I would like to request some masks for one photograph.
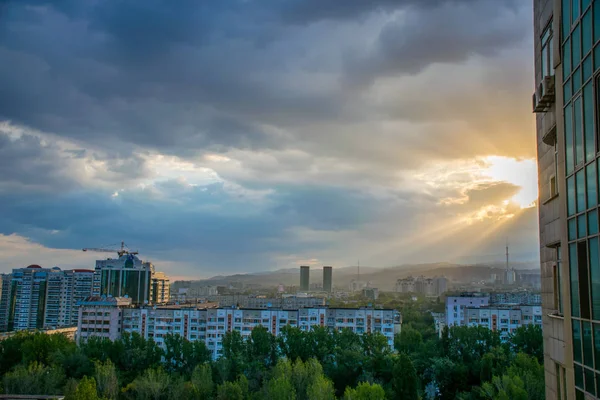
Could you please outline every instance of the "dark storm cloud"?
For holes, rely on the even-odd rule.
[[[436,1],[427,3],[438,7],[421,8],[407,14],[398,15],[383,26],[373,49],[365,54],[359,54],[359,59],[349,64],[350,78],[363,74],[371,78],[388,75],[409,74],[417,74],[433,63],[460,63],[475,55],[490,56],[522,40],[531,28],[525,25],[516,25],[512,22],[519,17],[520,9],[511,1],[455,1]]]
[[[12,191],[26,195],[50,195],[71,190],[76,190],[91,186],[104,186],[112,184],[121,184],[134,181],[152,175],[147,167],[145,159],[139,155],[123,150],[116,152],[99,154],[92,151],[80,148],[66,149],[56,142],[28,133],[9,133],[14,127],[0,125],[0,193]]]
[[[374,49],[334,63],[346,62],[347,82],[393,73],[413,73],[435,61],[461,61],[470,53],[490,53],[516,40],[519,32],[511,31],[511,24],[491,24],[489,33],[485,21],[498,10],[505,10],[513,2],[476,0],[452,1],[375,1],[325,2],[305,1],[263,2],[226,1],[212,2],[180,1],[175,8],[172,2],[153,0],[145,2],[130,1],[68,2],[10,2],[1,20],[0,59],[5,61],[0,68],[0,116],[42,130],[96,143],[127,142],[177,153],[209,148],[278,148],[291,145],[280,137],[272,138],[264,129],[265,124],[292,130],[308,121],[352,120],[363,106],[358,104],[349,109],[344,106],[349,94],[337,84],[343,70],[329,71],[330,87],[315,84],[319,69],[337,57],[334,52],[311,61],[305,60],[312,46],[309,41],[336,31],[334,25],[317,34],[305,36],[295,25],[293,16],[305,22],[316,22],[333,18],[349,19],[379,11],[407,10],[406,24],[397,19],[389,20],[382,29]],[[448,4],[468,4],[466,18],[457,12],[448,19],[444,12]],[[341,45],[352,49],[352,37]]]

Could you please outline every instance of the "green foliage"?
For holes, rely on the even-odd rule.
[[[335,400],[335,391],[332,382],[321,374],[307,387],[307,398],[311,400]]]
[[[344,400],[385,400],[385,391],[380,385],[376,384],[371,384],[364,382],[359,384],[355,389],[347,387],[344,395]]]
[[[98,393],[101,397],[108,400],[112,400],[117,398],[119,390],[119,382],[114,364],[109,360],[103,363],[98,361],[95,364],[95,370],[94,375]]]
[[[203,400],[212,398],[214,387],[212,376],[212,372],[211,368],[209,364],[201,364],[196,366],[192,374],[190,383],[191,383],[194,398]]]
[[[98,400],[99,398],[97,393],[96,384],[94,378],[89,378],[84,376],[75,386],[75,390],[71,393],[65,396],[65,400]]]
[[[167,372],[183,374],[183,375],[190,376],[194,368],[197,364],[210,361],[211,357],[210,353],[203,341],[197,341],[191,342],[179,335],[167,334],[164,339],[165,346],[163,363],[164,367]]]
[[[519,377],[523,382],[523,386],[528,395],[528,399],[535,400],[543,400],[545,391],[544,376],[544,366],[538,362],[536,357],[521,353],[516,355],[514,360],[508,369],[507,374],[511,377]]]
[[[520,327],[514,330],[510,337],[509,341],[511,349],[514,353],[520,353],[520,352],[534,356],[537,358],[538,362],[543,363],[543,336],[541,327],[533,324],[528,324]]]
[[[267,382],[265,386],[264,393],[264,399],[269,400],[296,400],[296,393],[289,376],[276,375]]]
[[[418,380],[415,369],[411,360],[406,354],[400,353],[396,358],[394,362],[392,384],[393,389],[397,398],[407,400],[418,400]]]
[[[500,377],[494,377],[491,383],[489,382],[484,383],[481,390],[481,394],[484,399],[495,400],[528,400],[529,398],[527,392],[524,388],[523,381],[517,376],[512,377],[507,375]]]
[[[272,335],[264,326],[258,326],[253,329],[248,341],[246,342],[247,346],[247,353],[248,359],[263,364],[267,367],[269,367],[276,364],[278,357],[277,341],[274,335]]]
[[[244,400],[243,390],[237,382],[225,382],[217,387],[217,400]]]
[[[423,338],[420,332],[413,328],[412,325],[405,325],[402,329],[400,334],[395,336],[394,345],[395,349],[399,352],[402,352],[410,355],[419,351],[423,345]]]
[[[3,387],[6,394],[43,394],[45,395],[58,394],[61,390],[62,385],[64,381],[64,375],[60,369],[52,367],[47,367],[35,361],[27,367],[23,365],[18,365],[11,371],[5,374],[3,378]]]
[[[127,386],[126,391],[135,393],[135,398],[140,400],[147,399],[159,400],[166,397],[170,383],[170,377],[161,367],[156,369],[148,369],[140,376],[135,379],[131,384]]]

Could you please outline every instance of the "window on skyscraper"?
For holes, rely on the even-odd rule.
[[[553,60],[553,40],[552,25],[552,21],[550,21],[548,26],[544,32],[542,36],[542,40],[541,65],[542,76],[549,76],[554,75]]]

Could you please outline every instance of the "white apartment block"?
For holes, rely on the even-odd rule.
[[[274,335],[278,335],[285,326],[293,326],[305,331],[317,326],[339,329],[347,328],[358,334],[379,332],[387,338],[389,346],[393,346],[394,335],[400,331],[401,319],[399,312],[395,310],[367,309],[330,309],[325,307],[305,308],[293,310],[268,309],[212,308],[207,309],[172,307],[121,307],[113,306],[114,312],[107,311],[102,297],[97,307],[94,303],[94,299],[83,303],[80,311],[81,319],[81,340],[99,334],[104,337],[117,338],[124,332],[136,332],[147,339],[152,339],[162,347],[166,334],[178,334],[190,341],[203,340],[215,359],[222,355],[222,339],[226,333],[236,330],[246,339],[255,327],[264,326]],[[88,315],[109,313],[105,318],[120,318],[119,323],[104,324],[100,327],[85,325],[84,312]]]
[[[540,305],[516,305],[514,306],[494,306],[472,307],[466,307],[464,311],[464,325],[471,326],[483,326],[488,328],[493,331],[499,331],[502,340],[506,340],[511,333],[516,329],[524,325],[534,324],[542,327],[542,309]]]
[[[488,306],[490,298],[489,296],[484,296],[470,295],[468,296],[450,296],[446,298],[446,324],[448,327],[465,325],[464,313],[466,307],[476,308]]]

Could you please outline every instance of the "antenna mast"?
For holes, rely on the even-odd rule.
[[[506,271],[510,270],[509,269],[509,252],[508,241],[507,239],[506,250]]]

